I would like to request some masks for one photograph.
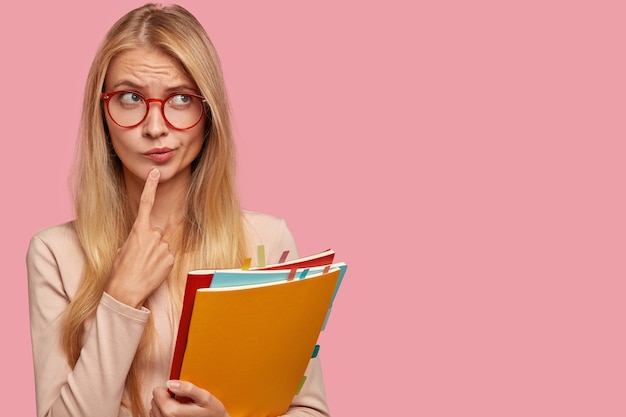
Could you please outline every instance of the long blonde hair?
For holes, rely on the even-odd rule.
[[[164,7],[156,4],[147,4],[130,12],[117,21],[108,32],[98,50],[87,78],[79,136],[78,159],[75,187],[76,230],[86,257],[83,279],[75,297],[70,303],[65,318],[63,341],[69,362],[74,367],[81,351],[85,321],[94,314],[104,290],[117,250],[124,242],[134,221],[126,196],[121,163],[112,150],[104,119],[100,96],[109,65],[116,56],[125,51],[146,46],[156,48],[177,60],[195,83],[208,104],[205,142],[201,153],[193,164],[191,184],[187,198],[186,217],[174,267],[168,282],[170,288],[178,296],[187,270],[194,268],[216,268],[240,266],[245,258],[246,242],[235,180],[234,146],[230,118],[230,111],[218,55],[204,29],[194,16],[182,7],[174,5]],[[130,370],[126,383],[126,405],[135,417],[146,415],[141,397],[139,360],[150,353],[154,338],[153,324],[149,322]],[[173,296],[175,304],[173,312],[180,308],[180,297]]]

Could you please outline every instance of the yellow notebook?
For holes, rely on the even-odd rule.
[[[189,381],[209,391],[223,402],[231,417],[263,417],[278,416],[285,413],[297,392],[321,331],[337,285],[340,269],[332,269],[327,272],[306,278],[249,286],[245,286],[199,289],[196,294],[181,371],[180,379]]]

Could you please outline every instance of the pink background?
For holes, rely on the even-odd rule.
[[[244,207],[286,217],[303,255],[332,246],[350,267],[321,343],[329,401],[335,417],[391,415],[426,416],[625,416],[626,356],[624,289],[626,237],[625,170],[625,30],[623,1],[362,1],[352,0],[229,2],[181,0],[206,27],[220,53],[233,106],[239,158],[239,179]],[[95,50],[106,29],[127,10],[143,3],[62,1],[17,2],[3,6],[0,29],[2,48],[0,112],[3,134],[1,242],[4,284],[0,295],[3,341],[2,368],[3,415],[35,414],[24,257],[30,236],[40,228],[71,219],[72,209],[67,185],[86,73]]]

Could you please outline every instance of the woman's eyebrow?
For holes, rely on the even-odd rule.
[[[198,91],[198,88],[188,84],[182,84],[167,88],[164,90],[169,93],[184,92],[194,92],[194,93]]]
[[[131,81],[126,80],[122,80],[114,84],[112,88],[114,91],[118,90],[122,87],[134,90],[140,90],[144,88],[144,86],[142,86]]]

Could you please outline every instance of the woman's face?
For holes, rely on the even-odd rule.
[[[167,124],[163,116],[160,102],[150,102],[147,117],[138,125],[131,128],[125,128],[116,124],[106,111],[105,116],[113,147],[122,164],[126,181],[143,183],[152,169],[156,167],[161,172],[161,183],[175,179],[188,178],[191,172],[191,163],[199,154],[203,145],[206,120],[204,116],[198,124],[187,130],[177,130]],[[150,48],[142,48],[121,53],[110,65],[105,79],[104,92],[109,93],[122,90],[137,93],[147,99],[155,98],[163,100],[175,93],[181,93],[180,97],[175,98],[175,103],[185,103],[188,99],[185,94],[198,94],[195,83],[187,77],[176,60],[157,50]],[[116,100],[133,105],[139,100],[138,95],[126,94],[115,96]]]

